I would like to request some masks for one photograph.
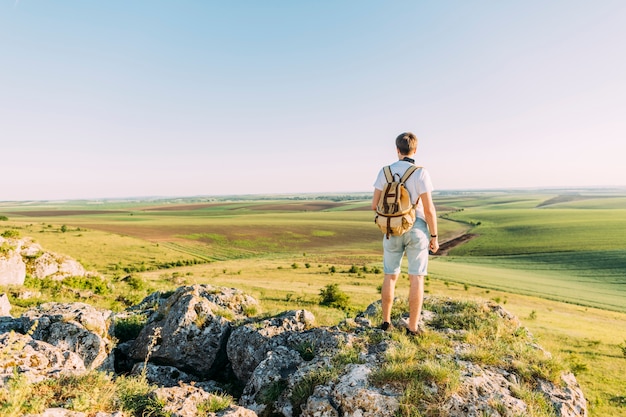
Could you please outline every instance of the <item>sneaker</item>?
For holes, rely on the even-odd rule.
[[[419,337],[423,335],[424,331],[418,327],[418,328],[416,331],[412,331],[408,329],[408,327],[405,329],[406,331],[407,336],[414,337]]]
[[[380,327],[381,330],[386,331],[390,328],[390,323],[388,322],[383,322]]]

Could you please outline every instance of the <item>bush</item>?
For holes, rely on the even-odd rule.
[[[9,220],[7,216],[2,216],[4,215],[0,216],[0,221],[7,221]]]
[[[14,229],[8,229],[10,230],[6,230],[0,235],[3,237],[8,239],[9,238],[18,238],[20,237],[20,233],[18,230]]]
[[[340,290],[337,284],[330,284],[323,288],[320,292],[320,304],[322,305],[340,309],[345,310],[350,310],[349,301],[349,296],[345,293]]]
[[[115,321],[114,330],[114,334],[120,343],[135,339],[139,334],[145,325],[147,321],[146,317],[142,315],[135,315],[119,319]]]

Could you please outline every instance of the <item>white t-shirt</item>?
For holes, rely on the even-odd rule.
[[[405,184],[405,186],[411,197],[411,201],[414,205],[420,195],[427,192],[431,192],[434,190],[429,173],[423,168],[418,168],[409,178]],[[400,160],[391,164],[390,167],[392,173],[397,179],[396,174],[401,178],[404,173],[412,164],[407,161]],[[383,168],[381,168],[374,184],[375,188],[382,191],[387,183],[384,173]],[[416,216],[424,220],[425,220],[423,205],[421,198],[418,205],[416,208]]]

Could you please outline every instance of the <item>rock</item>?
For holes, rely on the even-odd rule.
[[[39,244],[33,242],[31,238],[15,239],[7,239],[0,237],[0,273],[0,285],[23,285],[27,273],[36,278],[48,278],[60,280],[68,277],[77,276],[83,277],[90,276],[97,276],[97,273],[86,271],[80,263],[73,259],[67,256],[45,251]]]
[[[131,375],[136,375],[138,376],[143,374],[149,383],[156,384],[162,387],[172,387],[177,386],[181,383],[190,383],[196,379],[192,376],[181,371],[176,368],[171,366],[157,365],[150,363],[139,362],[132,368]]]
[[[0,236],[0,286],[13,285],[23,285],[26,275],[26,265],[20,253],[23,244],[21,240],[17,239],[6,239]]]
[[[11,305],[9,301],[8,297],[5,293],[1,293],[3,294],[0,294],[0,317],[4,316],[7,317],[11,317],[10,311],[11,309]]]
[[[0,334],[13,331],[15,332],[24,333],[22,320],[18,318],[13,318],[9,316],[0,316]]]
[[[313,394],[308,400],[302,411],[301,417],[391,417],[397,415],[399,408],[399,402],[400,392],[385,392],[381,389],[372,386],[369,382],[369,376],[372,371],[371,365],[361,364],[356,364],[347,366],[347,371],[341,376],[337,382],[331,382],[330,384],[317,386]]]
[[[216,397],[216,395],[207,392],[200,388],[185,384],[181,384],[179,387],[161,388],[157,389],[151,394],[157,399],[165,404],[163,410],[168,413],[173,417],[195,417],[199,415],[198,406]],[[257,415],[250,410],[245,409],[236,405],[231,405],[223,410],[209,413],[206,415],[225,417],[225,416],[234,417],[256,417]]]
[[[180,288],[165,301],[149,319],[147,324],[142,330],[131,348],[130,355],[134,360],[143,361],[148,358],[154,363],[173,366],[183,371],[205,378],[209,378],[220,372],[227,362],[225,347],[231,331],[231,319],[244,319],[246,308],[258,305],[257,301],[238,290],[226,288],[218,288],[208,285],[195,285]]]
[[[6,381],[13,376],[14,368],[21,375],[25,376],[29,382],[33,383],[42,381],[49,378],[53,378],[63,375],[76,375],[85,372],[84,364],[80,357],[71,351],[61,349],[45,342],[36,340],[29,336],[12,332],[0,334],[0,380],[0,386],[3,386]]]
[[[559,417],[587,417],[587,406],[585,397],[574,375],[570,373],[565,373],[561,378],[565,386],[557,386],[551,382],[543,380],[539,380],[539,390],[545,394],[553,405]]]
[[[31,260],[28,264],[28,269],[34,278],[50,278],[58,280],[74,276],[88,276],[87,272],[81,264],[74,260],[65,256],[59,255],[50,252],[46,252],[39,256]]]
[[[82,358],[87,369],[93,369],[98,368],[108,370],[113,370],[113,359],[110,354],[114,344],[109,335],[107,320],[112,313],[107,310],[102,311],[83,303],[45,303],[36,308],[27,311],[22,315],[23,329],[30,329],[34,327],[33,338],[44,341],[58,347],[63,350],[68,350],[77,354]]]
[[[333,368],[332,358],[341,353],[344,349],[352,347],[356,337],[332,328],[315,328],[301,332],[291,331],[280,333],[269,341],[265,348],[272,347],[267,352],[265,359],[258,364],[247,382],[240,400],[240,404],[262,415],[273,415],[277,413],[287,417],[299,414],[301,409],[294,410],[294,397],[301,398],[301,386],[306,386],[312,378],[317,380],[317,375],[328,375],[328,370]],[[295,406],[305,405],[296,402]]]
[[[243,406],[252,410],[260,415],[272,415],[276,409],[283,409],[283,415],[291,415],[291,404],[286,397],[286,391],[282,395],[272,399],[273,394],[281,388],[289,386],[288,378],[295,373],[298,368],[304,361],[299,353],[284,346],[277,346],[275,349],[266,353],[266,358],[258,364],[247,382],[239,402]],[[273,409],[269,412],[265,412],[268,407]],[[289,409],[287,412],[284,411],[285,407]]]
[[[314,322],[314,316],[306,310],[296,310],[286,312],[276,317],[264,320],[260,322],[246,324],[235,329],[230,337],[226,348],[228,357],[232,365],[233,371],[240,381],[247,381],[268,352],[278,346],[284,345],[290,332],[301,332],[311,327]]]
[[[527,406],[522,400],[515,397],[513,392],[518,386],[511,383],[500,373],[485,369],[468,362],[459,362],[463,369],[460,388],[446,402],[442,407],[449,417],[480,417],[484,415],[501,415],[497,408],[507,410],[508,415],[527,415]]]

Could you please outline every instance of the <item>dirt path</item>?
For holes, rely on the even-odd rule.
[[[446,256],[450,250],[478,236],[477,234],[464,234],[457,237],[447,241],[441,244],[438,252],[433,255],[440,256]]]

